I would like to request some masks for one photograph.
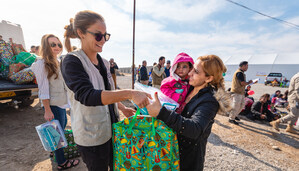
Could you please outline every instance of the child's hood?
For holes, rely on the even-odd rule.
[[[179,54],[178,54],[173,62],[173,64],[170,70],[170,74],[177,82],[180,78],[180,77],[174,73],[177,67],[177,64],[181,62],[190,62],[193,66],[194,64],[194,62],[192,57],[191,57],[187,54],[183,52]]]

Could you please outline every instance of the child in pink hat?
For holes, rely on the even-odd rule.
[[[184,104],[190,86],[188,82],[188,74],[193,68],[194,61],[193,60],[188,54],[184,53],[179,53],[176,57],[170,70],[170,77],[165,78],[162,82],[161,85],[160,90],[167,96],[171,98],[180,104],[180,106],[176,111],[177,113],[181,113],[185,105]]]

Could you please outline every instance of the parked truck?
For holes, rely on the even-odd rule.
[[[16,108],[29,106],[30,105],[33,103],[34,99],[38,97],[38,88],[36,84],[19,85],[15,84],[14,83],[7,80],[0,79],[0,103],[6,103]]]
[[[273,81],[274,81],[275,78],[276,80],[279,84],[285,80],[285,77],[281,74],[283,73],[270,73],[266,76],[264,84],[267,85]]]
[[[6,103],[11,105],[17,108],[20,106],[28,106],[32,104],[34,100],[34,99],[38,97],[38,87],[36,84],[32,83],[30,84],[18,85],[6,79],[0,77],[0,103]],[[25,43],[22,29],[20,25],[19,24],[15,24],[7,21],[2,20],[0,23],[0,31],[1,39],[2,39],[7,42],[13,42],[10,40],[14,40],[14,44],[15,43],[23,47],[25,47]],[[0,51],[0,58],[3,57]]]

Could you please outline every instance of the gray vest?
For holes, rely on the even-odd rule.
[[[95,146],[103,144],[107,142],[112,136],[112,132],[110,114],[109,110],[108,105],[100,106],[86,106],[82,104],[74,98],[74,92],[67,88],[68,95],[71,106],[71,124],[74,136],[74,139],[76,143],[82,146]],[[99,71],[92,63],[82,49],[69,53],[79,59],[88,75],[91,82],[95,90],[105,90],[104,80]],[[110,89],[115,90],[114,86],[113,79],[110,72],[110,65],[107,60],[103,59],[105,65],[107,69],[108,79],[112,88]],[[117,104],[115,104],[115,110],[117,117],[119,117],[118,113]]]
[[[64,82],[59,68],[59,75],[57,79],[54,79],[56,75],[53,75],[49,80],[49,87],[50,101],[50,105],[55,106],[59,106],[64,105],[68,103],[67,100],[67,94]]]

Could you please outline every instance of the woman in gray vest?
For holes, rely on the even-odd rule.
[[[112,134],[112,124],[119,120],[118,110],[120,110],[128,117],[134,114],[134,110],[126,107],[120,102],[131,98],[141,109],[149,104],[148,97],[151,98],[149,94],[143,92],[132,90],[115,90],[113,80],[110,71],[110,66],[109,62],[97,53],[102,52],[103,45],[109,40],[110,35],[106,30],[105,22],[102,16],[92,11],[81,11],[76,14],[75,18],[70,20],[70,24],[65,27],[65,46],[69,53],[64,58],[62,64],[62,74],[68,89],[68,96],[71,103],[71,122],[75,141],[78,146],[80,152],[83,160],[89,170],[106,171],[108,167],[112,170]],[[73,52],[70,43],[70,38],[79,38],[81,42],[81,49]]]
[[[35,74],[38,85],[39,91],[39,98],[41,99],[44,110],[45,111],[44,116],[45,120],[50,121],[54,119],[59,121],[62,128],[64,129],[66,125],[67,121],[66,112],[66,108],[69,107],[67,99],[67,93],[64,84],[59,65],[59,62],[57,58],[62,52],[62,45],[58,37],[52,34],[47,34],[42,37],[41,44],[40,54],[42,58],[36,62],[31,66],[32,69]],[[75,166],[79,164],[79,160],[66,160],[64,157],[64,152],[62,147],[54,152],[58,166],[58,170],[63,170]]]

